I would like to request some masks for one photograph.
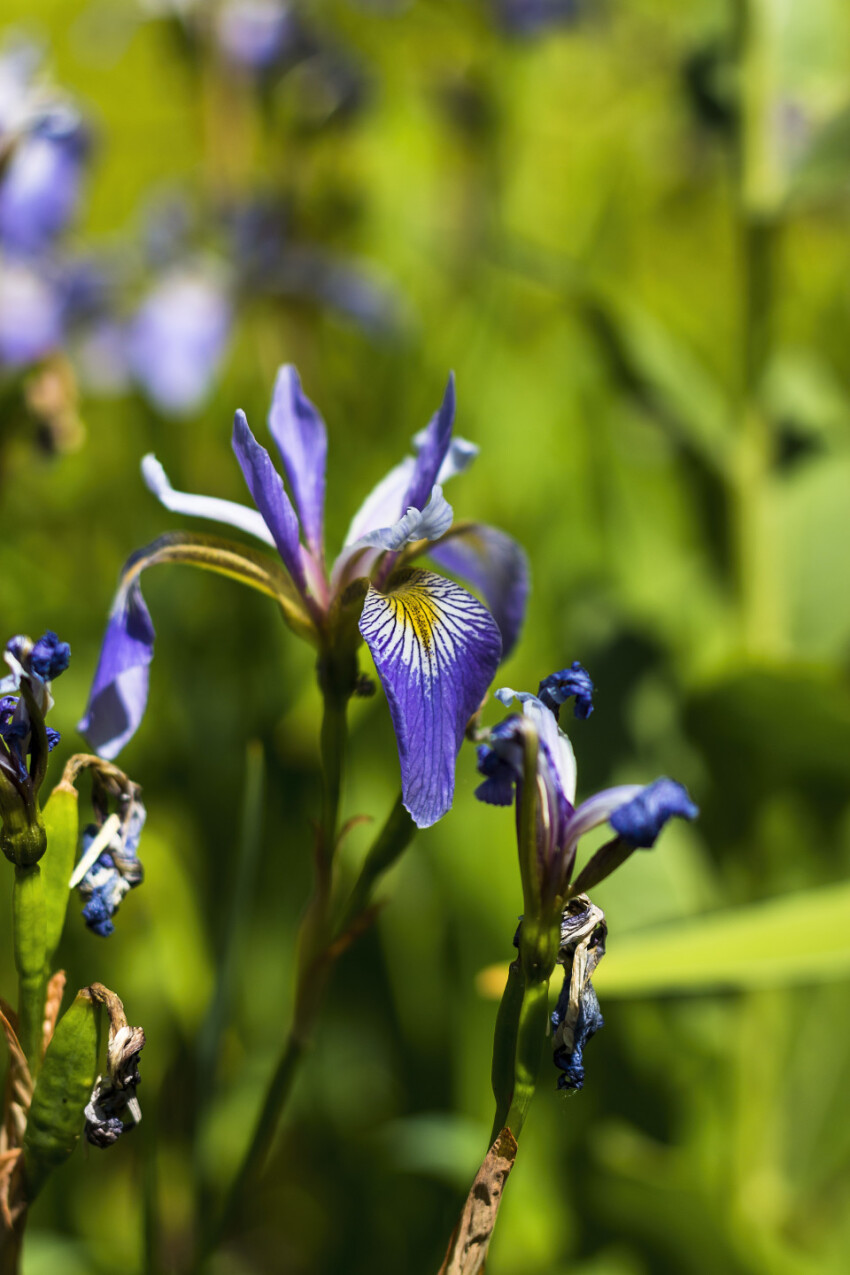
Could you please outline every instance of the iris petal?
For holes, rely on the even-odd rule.
[[[153,656],[155,631],[137,579],[120,591],[110,616],[85,715],[79,724],[79,730],[85,735],[96,752],[110,760],[116,757],[138,728],[144,714],[148,696],[149,666]]]
[[[164,507],[175,513],[201,517],[236,527],[272,546],[276,545],[274,539],[261,514],[256,510],[228,500],[176,491],[171,485],[163,467],[153,454],[148,454],[142,460],[141,469],[144,482]]]
[[[422,540],[434,540],[444,535],[451,526],[453,517],[452,509],[445,499],[440,486],[436,484],[423,511],[411,506],[393,525],[377,529],[363,536],[359,544],[389,551],[396,551],[406,544]]]
[[[524,618],[529,589],[529,569],[526,555],[518,543],[501,530],[479,523],[471,523],[458,528],[428,550],[430,556],[443,568],[461,577],[481,592],[501,631],[503,644],[503,658],[507,657],[517,641]]]
[[[233,447],[252,497],[270,532],[283,562],[297,586],[304,592],[306,584],[300,549],[298,519],[285,491],[282,479],[276,470],[266,449],[257,442],[242,411],[237,411],[234,419]]]
[[[370,649],[388,701],[398,743],[404,804],[419,828],[434,824],[449,808],[453,799],[455,763],[467,722],[478,707],[498,665],[502,646],[498,628],[486,608],[462,587],[434,573],[414,569],[385,594],[370,586],[360,621],[360,632]]]
[[[455,412],[455,376],[451,372],[440,407],[423,432],[421,446],[416,458],[410,482],[400,508],[405,509],[412,507],[422,510],[429,498],[450,448]]]
[[[277,445],[284,463],[308,546],[317,559],[321,560],[323,549],[323,530],[327,449],[327,433],[323,419],[309,399],[303,393],[297,371],[290,365],[284,365],[278,371],[268,422],[270,431]]]

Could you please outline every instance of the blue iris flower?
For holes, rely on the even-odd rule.
[[[277,549],[284,571],[232,545],[211,544],[203,562],[277,597],[288,625],[326,651],[341,607],[352,597],[360,598],[359,634],[369,648],[388,701],[399,750],[404,804],[419,827],[431,825],[447,811],[453,799],[455,762],[469,718],[475,713],[501,659],[513,646],[522,624],[529,585],[525,554],[506,533],[477,522],[455,523],[442,486],[472,463],[478,448],[454,436],[455,388],[451,377],[441,404],[426,429],[414,439],[416,451],[388,473],[355,514],[342,549],[332,566],[325,561],[324,518],[327,435],[323,420],[302,389],[295,368],[284,365],[278,374],[267,424],[285,467],[288,491],[267,450],[257,442],[242,411],[236,413],[232,444],[255,507],[175,490],[153,455],[143,459],[143,476],[149,488],[169,510],[230,525]],[[145,709],[155,632],[138,583],[141,570],[159,560],[199,561],[199,537],[170,535],[132,557],[125,569],[109,622],[85,717],[79,726],[102,756],[113,759],[137,730]],[[462,576],[485,597],[486,607],[462,586],[438,573],[410,565],[423,552],[450,574]]]

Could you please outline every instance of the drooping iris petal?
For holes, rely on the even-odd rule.
[[[148,454],[142,459],[141,472],[146,485],[164,507],[176,513],[200,517],[234,526],[254,536],[271,546],[275,546],[274,538],[259,511],[228,500],[176,491],[171,485],[163,467],[153,454]]]
[[[147,704],[150,662],[153,656],[155,632],[138,580],[133,580],[128,586],[120,590],[109,620],[85,715],[77,727],[99,755],[109,760],[115,758],[133,735],[141,722]]]
[[[411,507],[394,525],[377,529],[362,537],[360,544],[390,551],[398,550],[405,544],[424,539],[430,541],[443,536],[452,524],[453,512],[444,497],[440,485],[435,485],[428,502],[423,510]]]
[[[411,507],[422,509],[429,498],[449,450],[455,413],[455,385],[454,374],[450,373],[442,403],[424,431],[423,440],[415,462],[409,485],[403,498],[401,509],[405,510]]]
[[[618,808],[625,806],[643,791],[642,785],[622,785],[600,791],[579,805],[568,822],[566,833],[567,847],[573,849],[581,837],[590,830],[607,822]]]
[[[251,431],[244,413],[237,410],[234,421],[233,447],[252,497],[270,532],[280,555],[293,580],[303,592],[307,588],[300,551],[298,519],[285,491],[282,479],[276,470],[267,451],[256,440]]]
[[[610,822],[615,831],[629,844],[639,848],[651,848],[661,830],[670,818],[676,816],[691,820],[695,819],[699,812],[682,785],[666,777],[662,777],[641,790],[628,802],[619,806],[610,817]]]
[[[497,626],[484,606],[463,588],[429,571],[413,570],[386,595],[370,586],[360,621],[360,631],[371,652],[386,694],[399,747],[404,804],[419,828],[434,824],[449,808],[453,799],[455,763],[467,722],[478,707],[500,661],[501,641]]]
[[[281,367],[277,375],[268,422],[270,431],[279,449],[294,496],[295,503],[308,546],[318,560],[322,559],[327,445],[327,434],[324,421],[312,403],[303,393],[297,371],[290,364]]]
[[[482,594],[502,633],[504,659],[514,647],[523,623],[529,589],[529,570],[527,558],[521,547],[506,533],[484,524],[473,523],[458,529],[428,551],[431,557],[447,570],[462,577]]]

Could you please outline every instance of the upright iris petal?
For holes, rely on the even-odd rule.
[[[519,545],[504,532],[480,523],[472,523],[461,527],[428,550],[430,556],[441,566],[464,579],[481,592],[501,631],[503,646],[503,659],[507,657],[517,641],[524,617],[529,589],[529,573],[526,555]]]
[[[255,440],[243,411],[236,411],[233,433],[233,448],[254,501],[272,535],[280,556],[296,584],[304,593],[306,585],[300,550],[298,520],[284,489],[282,480],[275,469],[268,452]]]
[[[137,579],[118,595],[109,620],[85,715],[78,727],[100,755],[109,760],[115,758],[135,732],[144,714],[148,697],[149,665],[153,656],[155,631]]]
[[[416,459],[409,485],[403,499],[399,513],[411,507],[422,510],[430,496],[450,447],[456,402],[454,374],[452,373],[449,378],[441,405],[422,435],[422,443]]]
[[[297,371],[290,365],[285,365],[278,371],[268,421],[270,431],[279,449],[294,496],[295,503],[308,546],[319,562],[323,555],[323,535],[327,448],[327,434],[324,421],[312,403],[303,393]]]
[[[499,630],[486,608],[463,588],[433,573],[415,569],[386,594],[370,586],[360,621],[360,632],[369,647],[386,694],[398,742],[404,803],[418,827],[433,825],[449,808],[453,799],[455,762],[468,720],[477,709],[498,665],[501,649]]]

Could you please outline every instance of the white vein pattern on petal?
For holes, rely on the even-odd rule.
[[[404,545],[422,539],[430,541],[440,538],[450,529],[453,519],[453,510],[444,498],[441,487],[437,484],[433,488],[428,501],[422,511],[410,506],[403,516],[390,526],[377,529],[363,536],[358,544],[395,552]]]
[[[271,547],[275,547],[275,541],[261,514],[256,510],[228,500],[177,491],[172,487],[163,467],[153,454],[148,454],[142,459],[141,468],[143,480],[148,488],[166,508],[172,512],[199,517],[236,527],[259,539]]]
[[[432,769],[421,766],[407,777],[406,805],[416,808],[434,787],[434,773],[451,796],[454,764],[468,716],[475,710],[499,658],[500,641],[494,621],[483,605],[463,588],[433,572],[414,571],[406,584],[387,596],[371,588],[361,618],[361,632],[371,650],[386,691],[396,729],[402,766],[412,753],[412,741],[419,739],[435,760]],[[418,592],[427,608],[427,636],[420,634],[409,601]]]

